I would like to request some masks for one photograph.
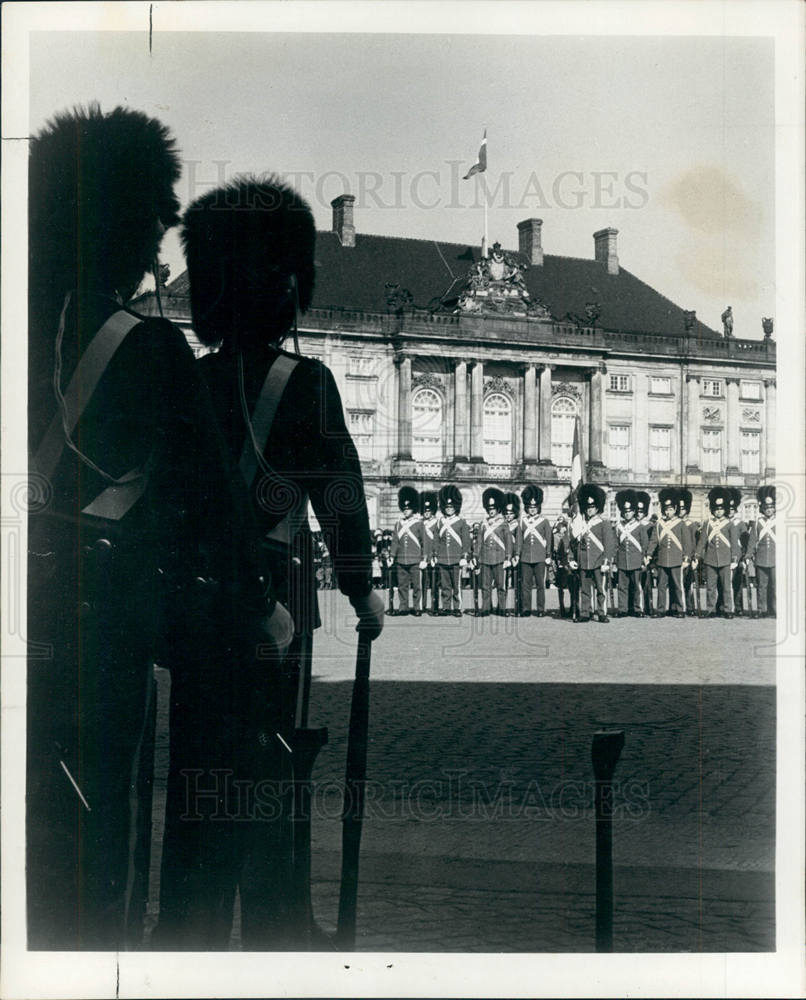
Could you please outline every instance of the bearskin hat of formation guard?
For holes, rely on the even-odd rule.
[[[181,236],[188,268],[194,333],[207,346],[235,336],[275,343],[282,340],[294,323],[296,310],[306,311],[312,299],[314,280],[315,223],[309,204],[279,178],[270,175],[265,180],[245,175],[194,200],[184,215]]]
[[[775,486],[771,485],[766,485],[758,488],[757,493],[757,499],[759,504],[762,508],[767,500],[771,499],[774,505],[776,499]]]
[[[691,491],[685,488],[678,488],[678,507],[682,507],[687,515],[691,510],[693,499]]]
[[[617,507],[623,515],[626,505],[629,504],[633,512],[637,512],[637,496],[634,490],[628,489],[617,492],[615,499]]]
[[[541,510],[544,498],[544,494],[542,488],[535,484],[529,484],[521,491],[521,496],[524,508],[528,508],[529,504],[534,500],[539,511]]]
[[[402,512],[407,501],[413,512],[419,511],[419,495],[416,489],[410,486],[402,486],[398,493],[398,502],[399,508]]]
[[[66,292],[88,289],[131,297],[155,259],[159,244],[158,221],[167,229],[179,222],[179,204],[173,190],[182,170],[174,139],[164,124],[136,110],[120,107],[104,114],[96,102],[55,116],[31,141],[29,164],[29,292],[33,306],[42,310],[61,310]]]
[[[437,509],[437,494],[432,491],[423,491],[420,496],[420,512],[423,516],[435,514]]]
[[[504,495],[504,509],[511,504],[512,505],[514,514],[517,515],[520,513],[520,499],[516,493],[512,492],[506,492]]]
[[[658,498],[661,511],[663,511],[664,507],[671,503],[676,512],[679,498],[679,494],[677,489],[673,487],[665,487],[660,490],[658,494]]]
[[[636,491],[636,504],[639,512],[644,516],[648,514],[651,506],[651,499],[649,493],[645,491]]]
[[[442,487],[439,492],[439,507],[444,515],[446,512],[446,506],[449,501],[453,503],[455,514],[460,514],[462,503],[462,495],[459,489],[453,484],[447,484]]]
[[[496,508],[499,513],[503,512],[504,502],[504,495],[502,491],[494,487],[489,487],[482,493],[482,504],[485,512],[488,512],[491,500],[495,502]]]
[[[596,484],[583,484],[578,491],[578,499],[580,510],[584,514],[590,500],[594,502],[596,507],[597,513],[601,514],[604,509],[606,497],[604,490]]]
[[[716,510],[716,501],[720,499],[723,503],[723,511],[727,516],[730,496],[730,492],[727,487],[717,486],[708,491],[708,497],[709,509],[713,515]]]
[[[727,490],[729,497],[729,502],[737,512],[740,508],[742,497],[741,490],[735,487],[728,487]]]

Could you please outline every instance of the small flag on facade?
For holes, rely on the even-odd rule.
[[[487,165],[487,145],[486,128],[483,134],[483,138],[480,147],[477,161],[470,169],[463,179],[467,179],[477,173],[486,171]]]
[[[579,415],[575,418],[572,451],[571,480],[571,489],[576,492],[584,481],[584,467],[582,457],[580,425]]]

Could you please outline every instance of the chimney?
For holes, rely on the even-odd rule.
[[[355,247],[355,228],[353,220],[353,205],[355,201],[355,196],[348,194],[343,194],[334,199],[331,203],[333,211],[332,222],[332,231],[336,233],[343,247]]]
[[[525,257],[531,266],[543,266],[543,251],[541,237],[543,219],[528,219],[517,223],[519,238],[519,253]]]
[[[619,266],[617,252],[617,240],[618,230],[614,228],[607,228],[598,231],[593,234],[595,245],[595,260],[607,265],[607,273],[615,275],[619,273]]]

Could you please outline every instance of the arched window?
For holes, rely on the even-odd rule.
[[[483,423],[483,458],[486,463],[497,465],[512,465],[512,407],[508,398],[500,393],[492,393],[484,400]]]
[[[441,396],[433,389],[423,388],[416,391],[412,398],[412,459],[421,462],[441,462],[443,458],[443,406]]]
[[[559,396],[552,402],[551,413],[551,453],[552,463],[556,466],[570,468],[572,463],[574,429],[578,411],[576,403],[569,396]]]

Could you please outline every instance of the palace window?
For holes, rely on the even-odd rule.
[[[443,406],[441,396],[433,389],[423,388],[416,391],[412,398],[412,460],[424,462],[441,462],[443,458]]]
[[[613,470],[626,470],[630,468],[630,424],[611,424],[608,428],[608,467]]]
[[[703,472],[712,473],[722,473],[722,429],[702,428],[702,453],[701,466]]]
[[[614,392],[621,392],[625,393],[631,391],[631,377],[626,374],[611,374],[609,377],[609,391]]]
[[[667,426],[649,426],[649,470],[655,472],[665,472],[671,470],[672,428]]]
[[[649,381],[649,393],[656,395],[672,395],[671,377],[664,377],[650,376]]]
[[[760,431],[741,430],[741,473],[748,475],[760,475]]]
[[[740,380],[740,395],[741,399],[759,401],[761,400],[761,383],[754,381]]]
[[[348,375],[352,376],[367,377],[375,375],[375,357],[363,355],[357,356],[350,355],[348,359]]]
[[[572,463],[573,450],[574,430],[578,414],[578,410],[574,401],[566,396],[559,396],[552,402],[551,415],[551,457],[553,465],[561,467],[571,467]]]
[[[372,460],[372,447],[374,427],[374,411],[348,410],[349,427],[350,433],[357,450],[360,460]]]
[[[712,397],[721,397],[723,394],[723,390],[722,381],[717,379],[704,379],[702,381],[702,395]]]
[[[486,463],[497,465],[512,465],[512,407],[508,398],[500,393],[492,393],[484,399],[483,424],[483,458]]]

